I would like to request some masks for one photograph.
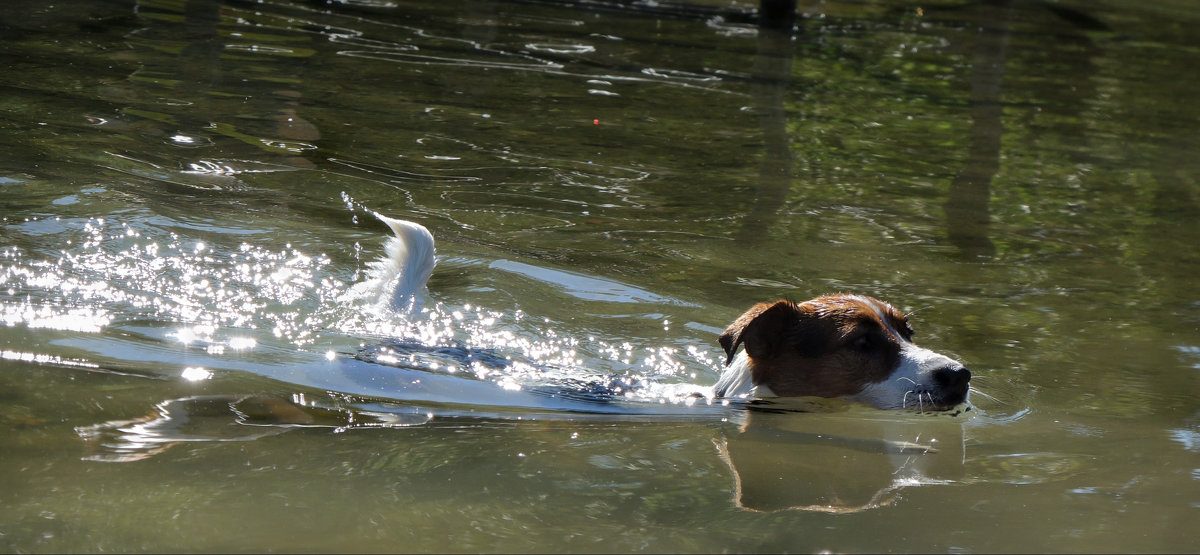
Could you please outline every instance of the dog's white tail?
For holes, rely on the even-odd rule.
[[[384,244],[385,256],[369,263],[369,278],[351,287],[350,294],[354,297],[372,299],[380,303],[386,302],[393,310],[409,313],[419,310],[426,284],[433,271],[436,261],[433,235],[423,226],[413,222],[390,218],[377,213],[372,213],[389,226],[395,235]]]

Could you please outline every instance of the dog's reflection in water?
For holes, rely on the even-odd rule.
[[[734,502],[741,509],[764,512],[796,510],[841,514],[854,513],[890,505],[899,499],[901,489],[954,482],[962,477],[963,457],[963,420],[949,414],[907,414],[866,410],[855,406],[836,406],[839,401],[821,400],[820,405],[798,408],[807,414],[795,414],[797,408],[777,405],[756,406],[747,412],[743,425],[735,432],[713,439],[719,453],[732,472]]]
[[[859,512],[896,503],[904,488],[951,483],[961,479],[963,462],[963,420],[950,414],[919,414],[878,411],[837,400],[792,401],[784,403],[754,404],[741,411],[742,424],[735,429],[725,428],[712,438],[720,458],[730,467],[732,500],[741,509],[762,512],[796,510],[841,514]],[[86,446],[86,460],[113,462],[138,461],[154,456],[176,445],[199,442],[249,441],[283,433],[295,428],[328,428],[335,432],[359,428],[421,426],[434,418],[428,409],[344,398],[296,394],[289,396],[249,395],[214,395],[179,398],[161,402],[148,414],[136,419],[111,421],[76,429]],[[651,420],[636,425],[654,425]]]

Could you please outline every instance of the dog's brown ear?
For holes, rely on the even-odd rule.
[[[789,326],[794,326],[800,317],[799,308],[791,301],[782,300],[771,303],[759,303],[750,309],[731,324],[719,338],[719,342],[727,354],[726,367],[731,363],[739,346],[744,343],[748,355],[755,358],[766,358],[775,353],[786,335]]]

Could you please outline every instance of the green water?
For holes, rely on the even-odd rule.
[[[1200,67],[1199,11],[1190,1],[800,2],[794,21],[760,23],[753,3],[637,3],[173,0],[23,1],[5,3],[0,33],[0,549],[17,552],[505,551],[1195,552],[1200,521],[1200,199],[1195,68]],[[754,302],[840,291],[877,295],[911,313],[918,343],[964,360],[973,372],[973,410],[957,416],[890,413],[839,405],[808,413],[756,413],[639,398],[604,415],[497,405],[453,384],[535,387],[550,378],[584,382],[615,374],[655,393],[715,382],[724,358],[715,336]],[[415,325],[344,296],[380,253],[387,230],[369,211],[423,222],[437,238],[439,257],[426,314]],[[413,374],[353,358],[357,351],[415,331],[422,337],[528,362],[486,371],[438,367],[452,398],[401,394],[395,385]],[[896,449],[897,441],[936,449]]]

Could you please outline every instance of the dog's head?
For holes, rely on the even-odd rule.
[[[962,364],[948,357],[912,344],[913,332],[905,316],[890,304],[871,297],[854,295],[828,295],[797,304],[787,300],[757,304],[731,324],[719,338],[730,365],[740,345],[745,345],[746,368],[755,387],[764,387],[777,396],[843,397],[885,409],[915,408],[936,410],[947,409],[965,402],[968,396],[970,373]]]

